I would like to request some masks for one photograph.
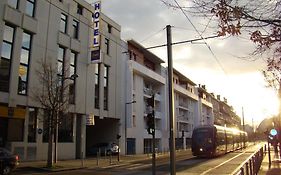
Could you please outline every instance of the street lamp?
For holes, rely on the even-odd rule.
[[[53,162],[57,163],[57,152],[58,136],[58,128],[59,116],[59,112],[61,111],[57,111],[57,113],[55,125],[55,133],[56,131],[55,135],[56,133],[55,142],[55,146],[54,144],[55,148],[55,154],[54,152],[55,161]],[[69,77],[61,77],[62,82],[63,82],[68,79],[69,80],[75,81],[75,79],[79,77],[75,72],[74,74],[73,74]],[[63,92],[61,91],[61,95],[64,95],[62,94]],[[64,86],[64,83],[61,84]]]
[[[133,101],[125,103],[125,138],[124,136],[125,142],[125,156],[127,153],[127,105],[132,104],[137,102],[134,100]]]

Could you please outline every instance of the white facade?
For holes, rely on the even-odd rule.
[[[13,1],[5,0],[0,2],[1,19],[0,20],[0,40],[1,62],[0,71],[1,79],[0,102],[0,145],[8,148],[13,152],[19,154],[21,160],[45,160],[47,157],[47,147],[48,143],[44,141],[46,133],[43,111],[38,101],[34,101],[32,94],[37,90],[42,88],[36,72],[39,68],[39,62],[49,62],[55,69],[59,68],[59,59],[61,51],[63,51],[62,57],[63,67],[67,70],[65,76],[69,76],[75,72],[79,77],[75,81],[74,91],[75,97],[73,103],[69,105],[69,113],[71,114],[59,128],[65,128],[59,130],[59,134],[68,133],[68,137],[63,142],[59,141],[58,146],[58,159],[72,159],[84,156],[87,148],[86,142],[91,143],[108,140],[101,140],[104,136],[112,141],[117,141],[116,136],[119,132],[120,120],[122,112],[119,100],[125,95],[122,92],[123,86],[119,80],[121,79],[121,70],[116,68],[122,67],[120,57],[121,57],[120,34],[121,27],[102,13],[100,26],[101,36],[101,54],[102,60],[99,66],[99,73],[96,78],[96,64],[90,64],[90,56],[91,38],[93,31],[91,20],[94,8],[84,0],[55,1],[45,0],[39,0],[32,4],[24,0]],[[86,116],[94,115],[96,124],[93,126],[86,126]],[[100,133],[96,132],[103,122],[110,123],[107,127],[103,128],[106,132]],[[26,88],[19,90],[19,77],[20,77]],[[99,91],[95,93],[96,88],[95,83],[98,78]],[[72,61],[73,55],[77,61]],[[98,92],[98,100],[95,99]],[[98,107],[95,106],[98,101]]]
[[[198,117],[198,108],[199,100],[198,95],[196,89],[196,84],[183,75],[179,72],[174,69],[173,79],[174,85],[174,101],[175,116],[176,144],[176,148],[179,149],[185,149],[187,145],[189,145],[191,140],[193,128],[194,128],[194,122]]]
[[[146,116],[148,112],[146,101],[149,98],[154,94],[155,96],[155,105],[156,145],[159,151],[166,149],[168,149],[167,125],[166,110],[166,97],[165,86],[166,82],[164,73],[162,65],[160,64],[164,62],[153,54],[147,51],[142,52],[143,47],[134,41],[130,40],[128,43],[128,59],[126,63],[127,67],[126,74],[127,79],[126,80],[126,108],[127,112],[126,116],[127,118],[125,126],[127,126],[126,133],[127,131],[126,140],[126,144],[127,154],[134,154],[147,153],[151,151],[151,144],[152,136],[148,134],[147,130],[146,121]],[[130,103],[134,101],[136,103]]]

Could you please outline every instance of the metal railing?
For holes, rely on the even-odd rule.
[[[260,148],[259,150],[255,152],[246,160],[237,168],[234,170],[232,174],[235,175],[257,175],[264,157],[264,156],[266,153],[266,144],[265,146]]]

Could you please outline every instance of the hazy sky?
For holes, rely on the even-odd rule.
[[[238,115],[242,117],[242,106],[244,110],[245,117],[247,122],[251,123],[253,118],[255,123],[258,123],[264,118],[277,113],[278,106],[278,102],[276,94],[274,90],[267,88],[260,70],[265,69],[265,63],[262,58],[255,61],[245,61],[244,57],[249,55],[252,51],[254,47],[252,42],[241,37],[231,37],[227,38],[206,40],[212,51],[202,42],[188,43],[181,45],[173,46],[173,61],[174,67],[197,84],[205,84],[208,92],[227,98],[229,105],[233,106]],[[102,12],[116,22],[121,25],[121,36],[123,40],[134,39],[145,47],[158,45],[166,43],[166,33],[165,28],[168,24],[172,26],[172,40],[174,42],[199,38],[198,34],[184,15],[180,10],[166,7],[160,0],[101,0],[102,4]],[[205,30],[205,26],[210,22],[206,19],[192,18],[190,14],[187,14],[198,31],[202,33],[203,37],[207,37],[216,34],[214,28]],[[166,62],[166,47],[150,50]],[[183,5],[187,5],[185,0],[178,0],[179,4]],[[92,0],[87,0],[90,2],[95,2]]]

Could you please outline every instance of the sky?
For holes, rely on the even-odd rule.
[[[234,111],[242,118],[242,107],[244,110],[244,115],[246,123],[257,126],[264,118],[277,114],[279,103],[275,89],[267,88],[261,71],[266,68],[264,59],[255,57],[256,61],[245,60],[254,49],[254,44],[243,36],[240,37],[235,37],[219,38],[206,40],[207,45],[202,42],[189,43],[173,46],[173,67],[179,71],[198,85],[200,84],[205,85],[209,93],[213,93],[227,99],[229,105],[234,107]],[[102,12],[121,26],[121,39],[126,40],[133,39],[145,47],[160,45],[166,43],[166,25],[172,25],[172,42],[175,42],[199,38],[200,36],[196,30],[204,37],[212,36],[216,34],[215,28],[204,28],[210,22],[208,19],[192,17],[192,15],[187,13],[189,21],[179,9],[169,8],[159,0],[101,0],[102,6]],[[160,58],[167,62],[167,53],[166,46],[162,48],[154,49],[149,50]],[[179,5],[188,5],[186,0],[178,0]],[[97,0],[88,0],[89,4]]]

